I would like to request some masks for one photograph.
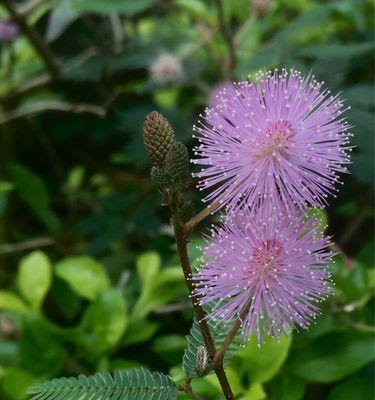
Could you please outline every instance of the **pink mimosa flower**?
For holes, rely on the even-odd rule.
[[[332,291],[330,274],[326,269],[327,264],[331,262],[332,252],[327,249],[329,238],[323,236],[317,220],[313,217],[309,218],[299,211],[279,213],[269,207],[263,207],[255,212],[248,211],[238,211],[225,219],[223,225],[212,229],[212,239],[203,250],[203,264],[192,278],[196,288],[194,294],[200,304],[212,308],[208,317],[219,323],[224,323],[239,317],[242,321],[242,332],[245,339],[254,333],[257,337],[260,345],[265,335],[278,337],[283,333],[289,334],[293,327],[307,328],[319,312],[316,304],[324,300]]]
[[[277,70],[266,74],[260,73],[256,84],[245,80],[234,84],[235,89],[232,93],[226,89],[215,97],[221,102],[213,108],[208,108],[195,128],[200,145],[195,148],[196,159],[191,162],[204,167],[194,175],[200,178],[198,188],[212,190],[203,200],[210,203],[218,202],[233,209],[244,204],[254,207],[270,201],[276,206],[306,208],[307,204],[324,208],[328,195],[335,195],[335,184],[339,182],[338,173],[347,172],[346,164],[350,163],[348,153],[351,149],[348,144],[351,134],[347,131],[350,127],[342,116],[344,106],[338,96],[334,96],[311,76],[304,78],[296,71]]]

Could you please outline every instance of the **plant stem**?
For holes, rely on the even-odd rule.
[[[204,400],[203,397],[198,394],[194,392],[191,386],[191,378],[186,378],[185,383],[179,387],[179,390],[183,392],[191,395],[194,399],[199,400]]]
[[[220,201],[216,201],[216,202],[206,208],[193,217],[187,222],[183,225],[183,232],[186,238],[189,234],[190,234],[197,224],[216,211],[221,205]]]
[[[167,195],[166,198],[171,210],[172,216],[172,223],[174,231],[177,248],[180,260],[192,305],[197,319],[198,321],[208,354],[211,360],[215,357],[216,349],[214,342],[206,320],[203,308],[198,304],[193,295],[194,287],[191,279],[192,273],[187,251],[187,243],[183,228],[183,224],[178,215],[176,204],[176,193],[171,193],[171,195]],[[213,367],[226,399],[229,400],[234,400],[234,396],[224,370],[222,362],[220,362]]]
[[[231,34],[230,27],[226,24],[224,12],[223,4],[222,0],[215,0],[217,10],[218,14],[218,19],[220,28],[223,38],[226,43],[228,49],[229,61],[228,69],[227,74],[228,74],[228,78],[233,79],[234,70],[236,65],[236,59],[234,42]]]
[[[241,325],[241,321],[238,317],[234,323],[226,338],[219,349],[217,350],[212,362],[213,362],[213,364],[222,362],[224,356],[230,345],[237,333],[237,332]]]
[[[43,42],[41,38],[37,32],[33,27],[28,24],[24,16],[19,13],[13,4],[11,0],[3,0],[3,4],[8,11],[14,21],[29,40],[35,49],[39,54],[43,60],[51,75],[54,79],[58,77],[59,73],[59,67],[52,53],[48,47]]]

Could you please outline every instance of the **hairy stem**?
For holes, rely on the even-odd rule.
[[[183,224],[178,215],[176,204],[176,197],[180,194],[172,193],[166,196],[167,201],[170,207],[172,215],[172,223],[174,231],[177,248],[180,260],[192,305],[199,324],[208,354],[211,360],[214,359],[216,352],[216,348],[206,320],[203,308],[194,299],[193,295],[194,287],[191,278],[192,272],[188,256],[187,247],[187,243],[183,228]],[[218,364],[213,367],[226,399],[229,400],[234,400],[234,396],[221,361]]]

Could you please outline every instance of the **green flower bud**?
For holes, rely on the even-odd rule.
[[[175,143],[175,138],[173,130],[170,124],[160,113],[154,111],[146,116],[144,123],[144,144],[146,149],[154,163],[158,165],[162,165],[169,150],[171,145]]]
[[[152,182],[157,188],[158,190],[163,191],[169,187],[171,183],[169,178],[165,172],[161,167],[157,166],[153,166],[150,173],[150,177]]]
[[[189,155],[187,147],[181,142],[175,142],[170,148],[166,156],[165,161],[166,172],[171,178],[173,182],[180,182],[184,180],[188,177],[189,173]]]

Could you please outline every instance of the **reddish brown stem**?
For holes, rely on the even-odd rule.
[[[179,217],[175,206],[176,202],[174,193],[170,196],[166,196],[168,202],[170,206],[172,214],[172,223],[174,231],[177,248],[182,268],[194,311],[199,324],[208,354],[211,360],[213,360],[216,354],[216,348],[205,317],[205,313],[202,307],[197,302],[193,295],[194,287],[191,279],[192,273],[187,250],[187,243],[183,228],[183,224]],[[221,361],[221,359],[218,364],[213,367],[226,399],[229,400],[234,400],[234,396],[232,391]]]

